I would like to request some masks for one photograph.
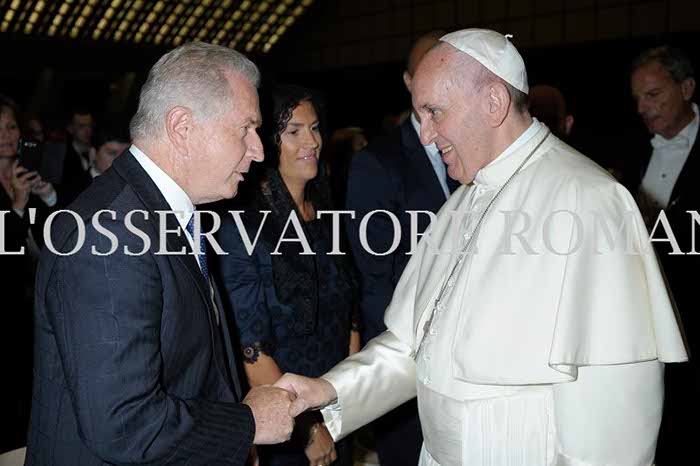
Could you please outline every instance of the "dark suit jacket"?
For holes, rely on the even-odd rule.
[[[447,200],[428,157],[409,118],[403,124],[384,137],[374,141],[362,151],[352,157],[349,173],[346,209],[356,211],[356,220],[346,220],[348,237],[361,279],[361,292],[362,334],[364,343],[384,331],[384,312],[390,301],[395,287],[408,261],[411,244],[410,216],[405,212],[419,210],[436,213]],[[392,212],[399,220],[401,231],[400,242],[394,253],[384,256],[376,256],[364,250],[359,240],[359,229],[362,218],[372,210],[386,210]],[[372,216],[367,225],[367,236],[369,245],[373,251],[382,253],[390,249],[394,236],[394,226],[387,215],[379,213]],[[418,214],[418,232],[423,233],[430,223],[427,214]],[[448,178],[448,185],[451,192],[458,187],[459,183]]]
[[[700,331],[696,292],[698,285],[697,272],[700,267],[700,256],[686,254],[692,250],[692,218],[688,211],[700,211],[700,138],[696,140],[675,184],[665,213],[679,247],[685,255],[671,255],[672,247],[668,242],[655,242],[654,246],[661,263],[676,304],[690,358],[689,362],[684,364],[670,364],[666,366],[664,415],[660,429],[656,459],[656,465],[667,465],[683,464],[695,454],[698,430],[695,422],[687,423],[688,419],[696,420],[700,414],[700,403],[696,395],[700,392],[700,364],[698,360],[700,353]],[[631,192],[638,193],[643,177],[646,172],[653,150],[647,138],[644,144],[630,145],[632,154],[637,154],[639,163],[631,165],[626,185]],[[657,239],[667,238],[667,233],[660,225],[652,236]],[[700,242],[696,238],[694,250],[700,252]],[[700,233],[700,225],[695,225],[696,230]]]
[[[193,255],[154,255],[159,243],[157,210],[171,210],[161,193],[133,156],[127,152],[116,160],[112,168],[100,177],[69,207],[86,221],[85,244],[74,255],[60,256],[44,249],[37,278],[35,332],[35,373],[27,465],[181,464],[194,465],[243,465],[254,437],[254,421],[250,407],[239,403],[240,392],[225,314],[217,327],[209,290]],[[55,222],[52,231],[53,247],[64,253],[73,250],[78,236],[75,219],[66,215]],[[116,211],[116,221],[101,215],[101,225],[115,235],[120,245],[113,254],[100,257],[90,252],[93,245],[99,253],[109,251],[112,242],[90,223],[93,214],[103,208]],[[151,242],[150,251],[133,257],[123,252],[126,245],[133,254],[144,250],[144,241],[125,226],[125,214],[136,209],[150,212],[148,221],[136,213],[132,222]],[[167,251],[192,250],[184,235],[168,234]],[[168,229],[180,229],[176,219],[168,215]]]
[[[700,140],[696,140],[675,184],[665,213],[681,250],[686,253],[693,249],[691,223],[691,216],[687,211],[700,211],[700,185],[698,181],[700,174]],[[641,186],[641,182],[649,164],[653,150],[648,141],[645,145],[637,144],[632,151],[638,155],[638,164],[630,167],[624,184],[633,193],[638,193]],[[669,256],[672,247],[667,243],[655,243],[656,248],[666,272],[670,276],[674,278],[685,269],[684,265],[689,262],[690,256]],[[654,238],[662,238],[667,237],[661,228],[655,233]],[[700,250],[700,244],[696,241],[695,251]]]

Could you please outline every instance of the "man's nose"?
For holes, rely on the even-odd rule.
[[[434,125],[430,119],[424,118],[421,123],[420,128],[420,140],[423,145],[428,145],[432,143],[435,139],[437,135],[435,131]]]
[[[251,142],[248,146],[248,150],[249,154],[254,161],[261,162],[264,160],[264,152],[261,140],[257,132],[254,132],[253,140]]]
[[[647,112],[650,106],[647,100],[643,98],[639,98],[637,101],[637,110],[638,114],[643,114]]]

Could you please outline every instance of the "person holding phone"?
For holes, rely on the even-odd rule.
[[[43,180],[37,172],[27,170],[18,158],[20,131],[17,121],[18,110],[10,99],[0,96],[0,214],[3,220],[0,225],[0,268],[3,277],[0,281],[0,298],[2,302],[0,317],[0,368],[14,382],[0,384],[0,452],[24,445],[31,397],[32,351],[32,300],[35,266],[32,251],[37,252],[42,242],[43,221],[57,201],[56,191],[51,184]],[[36,220],[30,230],[28,208],[37,208]],[[22,251],[22,254],[9,254]]]

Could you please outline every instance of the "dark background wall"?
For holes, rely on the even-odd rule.
[[[621,132],[640,130],[628,88],[628,66],[633,57],[647,47],[668,43],[685,49],[700,68],[700,0],[318,0],[268,54],[252,56],[262,69],[265,83],[292,82],[323,90],[328,97],[331,127],[363,126],[373,135],[380,131],[383,118],[388,114],[397,114],[411,105],[401,79],[405,56],[413,40],[421,34],[436,28],[450,30],[466,27],[486,27],[514,35],[513,41],[522,52],[528,67],[531,85],[545,83],[556,85],[563,91],[576,118],[575,139],[595,159],[609,158],[610,144],[618,139]],[[166,49],[101,43],[29,39],[0,35],[0,49],[4,58],[0,71],[0,92],[11,95],[26,109],[42,114],[57,126],[65,110],[72,102],[90,105],[100,119],[129,118],[135,109],[139,89],[149,67]]]

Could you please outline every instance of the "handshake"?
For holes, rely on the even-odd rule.
[[[294,418],[305,411],[322,408],[336,401],[337,393],[333,386],[322,378],[314,379],[292,374],[285,374],[273,385],[263,385],[252,388],[243,402],[251,408],[255,422],[255,433],[254,444],[260,445],[281,443],[290,439],[294,426]]]

